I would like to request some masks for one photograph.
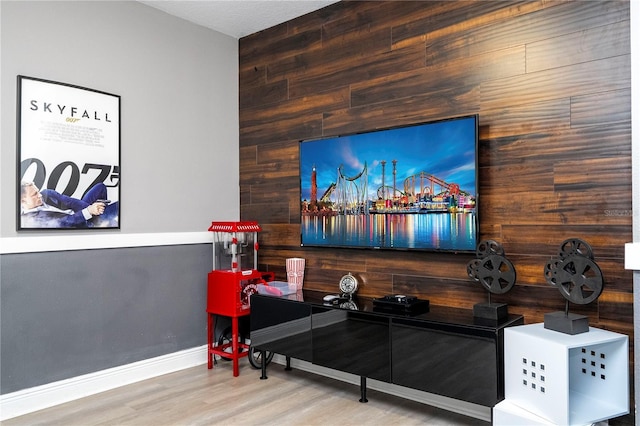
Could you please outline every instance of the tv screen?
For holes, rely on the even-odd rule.
[[[478,115],[460,117],[406,126],[300,142],[301,246],[467,252],[475,251],[478,237],[477,201],[478,179],[477,167]]]

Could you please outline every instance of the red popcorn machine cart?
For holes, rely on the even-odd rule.
[[[239,333],[238,318],[250,315],[250,296],[258,291],[258,285],[274,279],[274,273],[257,271],[257,259],[258,245],[257,234],[261,229],[257,222],[243,222],[213,222],[208,230],[213,232],[213,269],[208,275],[207,291],[208,343],[208,369],[213,368],[213,357],[217,355],[233,360],[233,376],[239,376],[238,360],[247,356],[249,352],[249,345],[239,341]],[[216,346],[214,335],[216,316],[225,316],[231,318],[232,330],[231,342]]]

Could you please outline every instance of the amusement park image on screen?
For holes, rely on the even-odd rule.
[[[301,246],[468,252],[476,251],[478,228],[476,199],[478,186],[477,165],[478,116],[472,115],[427,123],[300,142],[301,234]]]

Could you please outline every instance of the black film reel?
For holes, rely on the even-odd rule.
[[[491,240],[484,240],[479,243],[477,247],[476,253],[476,257],[481,258],[494,254],[497,255],[504,256],[505,252],[501,245],[495,241]]]
[[[563,296],[568,300],[576,304],[587,304],[597,299],[603,291],[604,281],[602,272],[596,263],[589,258],[578,254],[574,254],[568,256],[559,263],[555,273],[556,285]]]
[[[586,242],[580,239],[576,238],[571,238],[562,242],[560,246],[559,254],[560,258],[565,258],[572,255],[580,255],[588,258],[594,260],[593,251],[590,245]]]
[[[560,258],[553,258],[545,264],[544,275],[547,283],[553,286],[557,286],[557,277],[559,265],[562,261]]]
[[[570,238],[561,243],[558,253],[558,257],[553,258],[546,263],[544,269],[545,280],[551,285],[558,288],[563,297],[573,303],[582,305],[590,303],[598,298],[604,289],[604,278],[601,270],[594,260],[593,251],[589,244],[579,238]]]
[[[479,281],[479,276],[478,269],[480,265],[481,261],[481,259],[474,259],[468,263],[467,266],[467,270],[468,276],[474,280],[475,281]]]
[[[480,283],[489,291],[494,294],[502,294],[507,292],[514,286],[516,279],[516,273],[513,264],[503,256],[493,254],[481,259],[478,269],[478,275]]]
[[[505,253],[503,247],[495,241],[491,240],[484,240],[478,244],[476,252],[476,258],[467,263],[467,273],[469,277],[475,281],[479,281],[490,293],[501,294],[508,292],[513,286],[516,280],[516,272],[513,265],[504,255]]]

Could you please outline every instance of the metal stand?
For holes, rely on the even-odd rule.
[[[363,403],[367,403],[368,401],[366,397],[367,386],[366,383],[366,378],[365,376],[361,376],[360,379],[361,385],[360,383],[361,393],[361,397],[359,400],[359,402]]]
[[[266,374],[266,367],[267,363],[266,358],[266,351],[262,350],[260,351],[261,355],[261,375],[260,380],[265,380],[268,378]]]
[[[589,332],[589,318],[584,315],[569,313],[568,309],[569,305],[569,301],[567,300],[564,312],[558,311],[559,312],[545,313],[544,316],[544,328],[570,335],[574,335]]]
[[[232,325],[232,342],[219,346],[215,346],[214,332],[215,328],[215,323],[214,316],[217,313],[207,312],[208,320],[207,324],[208,342],[208,369],[213,368],[213,363],[215,355],[231,359],[233,362],[233,376],[236,377],[239,375],[239,359],[248,356],[249,345],[238,341],[239,334],[238,315],[231,315]],[[231,353],[226,350],[231,348]]]

